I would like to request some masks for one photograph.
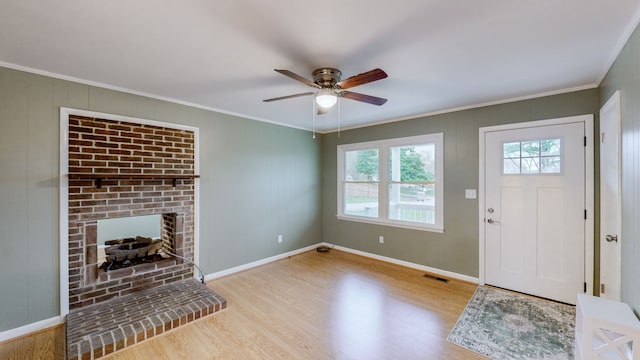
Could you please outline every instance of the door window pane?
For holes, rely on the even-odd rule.
[[[554,155],[559,156],[560,154],[560,139],[548,139],[544,140],[541,140],[540,143],[541,152],[541,156],[550,156]]]
[[[519,174],[520,172],[520,158],[512,158],[510,159],[503,159],[503,173],[506,174]]]
[[[522,157],[537,157],[540,155],[539,148],[540,150],[540,145],[539,141],[528,141],[526,142],[522,142]]]
[[[532,140],[517,142],[511,142],[503,143],[503,174],[538,174],[542,173],[546,174],[561,173],[561,139],[543,139],[541,140]]]
[[[510,142],[512,143],[507,143],[503,144],[503,158],[507,159],[508,158],[520,158],[520,142]]]
[[[560,173],[560,163],[561,161],[559,156],[548,156],[550,157],[545,157],[541,158],[541,172],[544,173]]]
[[[528,174],[535,173],[539,173],[539,160],[541,160],[537,157],[528,157],[526,158],[522,158],[521,161],[521,172],[524,173]]]

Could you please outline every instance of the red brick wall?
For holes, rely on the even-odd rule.
[[[96,240],[97,220],[101,219],[155,214],[173,214],[175,233],[175,253],[193,261],[194,241],[194,179],[179,179],[174,189],[172,179],[104,179],[99,189],[93,179],[69,179],[69,308],[74,309],[140,290],[187,278],[193,277],[192,265],[180,261],[168,260],[106,272],[98,268]],[[76,116],[69,116],[69,174],[145,174],[168,175],[194,175],[195,153],[195,135],[192,131],[126,122]]]

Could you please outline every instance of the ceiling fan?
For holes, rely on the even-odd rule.
[[[367,103],[379,106],[385,104],[387,99],[359,93],[346,90],[351,88],[386,78],[388,75],[382,70],[378,68],[353,76],[341,81],[340,79],[342,74],[340,70],[333,68],[320,68],[313,71],[312,75],[313,81],[292,72],[288,70],[274,69],[276,72],[320,90],[316,92],[308,92],[273,98],[262,100],[265,102],[269,102],[304,96],[314,95],[318,108],[318,114],[323,114],[336,104],[338,97],[342,97],[348,99]]]

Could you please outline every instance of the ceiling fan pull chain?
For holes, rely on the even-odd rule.
[[[340,98],[339,96],[337,100],[338,104],[338,137],[342,136],[341,135],[341,103]]]
[[[316,137],[316,132],[315,128],[316,116],[317,109],[316,108],[316,102],[314,98],[312,98],[312,115],[313,133],[312,138],[315,139]]]

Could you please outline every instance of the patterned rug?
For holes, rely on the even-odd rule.
[[[480,286],[476,291],[448,337],[450,342],[495,360],[529,359],[564,360],[574,358],[574,341],[575,307],[550,301],[528,297],[488,287]]]

